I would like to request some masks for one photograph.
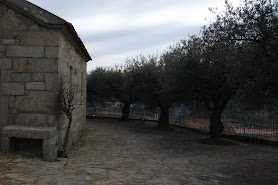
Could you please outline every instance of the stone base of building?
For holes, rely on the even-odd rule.
[[[3,129],[2,133],[1,146],[2,152],[7,153],[13,151],[13,145],[12,143],[16,138],[16,142],[26,139],[35,140],[37,144],[38,143],[42,143],[42,152],[43,160],[50,161],[55,161],[55,160],[57,156],[57,129],[54,127],[42,127],[26,126],[13,125],[9,126],[5,126]]]

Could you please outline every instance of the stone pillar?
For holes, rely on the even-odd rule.
[[[8,137],[2,137],[1,140],[1,148],[2,152],[7,153],[9,152],[10,140]]]
[[[57,156],[57,133],[55,136],[48,139],[44,139],[43,142],[43,160],[50,161],[55,161]]]

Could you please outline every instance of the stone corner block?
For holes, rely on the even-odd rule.
[[[3,17],[1,22],[2,24],[2,29],[7,30],[26,30],[27,26],[17,17],[15,12],[13,10],[9,9],[5,15]]]
[[[59,46],[60,42],[60,36],[61,36],[60,32],[39,31],[38,31],[33,31],[29,32],[25,32],[21,37],[20,41],[20,45],[31,46]]]
[[[29,82],[27,83],[26,84],[26,89],[29,90],[45,90],[45,83],[43,82]]]
[[[9,142],[9,138],[7,137],[2,137],[1,140],[1,151],[5,153],[8,153],[9,151],[9,147],[10,143]]]
[[[30,73],[24,72],[26,73],[13,73],[12,75],[12,79],[16,82],[24,82],[31,81],[32,77],[32,74]]]
[[[1,42],[6,45],[12,45],[16,43],[16,40],[14,39],[1,39]]]
[[[29,72],[42,73],[58,73],[58,66],[59,68],[58,60],[56,59],[40,59],[36,58],[36,59],[33,58],[28,60],[28,70]]]
[[[24,111],[46,112],[50,112],[52,113],[56,111],[58,106],[58,101],[57,103],[58,98],[58,94],[54,92],[40,91],[35,91],[29,90],[27,94],[27,96],[17,96],[16,99],[16,106],[19,110]]]
[[[37,57],[39,58],[44,56],[44,47],[36,46],[8,46],[6,52],[7,56],[16,57]]]
[[[44,79],[44,73],[33,73],[32,75],[32,79],[34,82],[43,81],[44,81],[45,77]]]
[[[51,58],[58,59],[59,55],[59,47],[46,47],[45,50],[45,57],[47,58]]]
[[[7,58],[0,58],[0,68],[1,70],[6,69],[6,70],[11,69],[12,63],[11,64],[11,59]]]
[[[48,139],[45,139],[43,142],[43,160],[48,161],[55,161],[55,160],[57,156],[57,149],[58,151],[57,142],[57,133],[55,136]]]
[[[24,85],[20,83],[5,82],[4,84],[3,82],[3,88],[2,93],[5,95],[24,95],[25,93]]]
[[[27,72],[28,70],[27,71],[28,60],[25,58],[16,58],[14,59],[13,60],[13,68],[14,72]]]

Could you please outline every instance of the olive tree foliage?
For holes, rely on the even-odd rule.
[[[252,100],[251,102],[268,103],[267,99],[272,101],[276,98],[272,95],[277,95],[278,80],[277,82],[278,66],[277,60],[278,44],[278,12],[277,1],[257,0],[253,1],[249,0],[245,0],[244,5],[235,8],[226,1],[226,11],[218,14],[215,21],[209,26],[203,28],[203,38],[206,43],[215,43],[214,45],[223,49],[228,47],[228,52],[220,52],[225,56],[220,60],[224,61],[228,61],[228,71],[225,75],[230,84],[235,84],[234,88],[225,92],[221,97],[225,97],[226,95],[228,101],[236,92]],[[211,126],[211,132],[212,136],[219,136],[222,132],[217,125],[220,125],[220,111],[218,114],[217,119],[213,120],[214,111],[214,107],[212,107]],[[229,94],[231,95],[229,99]]]
[[[184,97],[188,97],[189,93],[187,92],[188,83],[191,83],[189,78],[183,79],[181,83],[180,79],[184,73],[181,69],[182,67],[180,63],[184,56],[184,51],[181,44],[177,44],[169,47],[169,49],[162,54],[159,59],[156,66],[156,70],[152,71],[156,71],[157,87],[152,89],[152,93],[157,107],[159,107],[160,115],[158,125],[159,128],[166,129],[169,127],[169,109],[176,103],[181,101]],[[185,88],[186,90],[182,90]]]
[[[94,104],[99,101],[109,101],[109,100],[121,102],[123,104],[122,113],[122,119],[126,120],[129,116],[130,110],[130,106],[139,99],[139,90],[138,86],[141,81],[139,80],[142,75],[140,75],[140,63],[145,61],[144,57],[141,56],[134,59],[127,59],[125,66],[116,68],[108,69],[102,68],[98,68],[92,71],[88,75],[87,89],[88,95],[88,102],[92,102]]]
[[[108,100],[110,99],[119,101],[123,103],[122,114],[122,119],[128,119],[131,104],[139,100],[144,102],[147,105],[151,107],[159,107],[160,111],[160,118],[158,124],[158,128],[167,129],[169,126],[169,109],[173,103],[175,103],[177,99],[177,93],[173,93],[176,89],[173,84],[174,84],[167,66],[166,65],[166,61],[170,60],[169,53],[165,54],[160,59],[156,56],[143,57],[142,55],[132,59],[127,59],[125,66],[117,69],[110,69],[98,68],[90,73],[88,76],[88,86],[87,84],[88,98],[88,102],[95,102],[100,99]]]
[[[141,69],[142,64],[146,63],[146,58],[142,55],[135,58],[129,59],[126,60],[126,63],[124,67],[122,72],[124,78],[123,89],[117,96],[120,101],[124,104],[122,109],[123,115],[122,114],[122,119],[128,119],[128,118],[130,111],[130,105],[137,101],[141,99],[141,85],[142,79],[144,76]]]
[[[243,6],[237,7],[235,8],[226,1],[226,11],[218,14],[215,21],[208,27],[204,27],[204,34],[206,34],[209,39],[222,42],[236,43],[245,49],[246,55],[244,60],[245,66],[249,80],[245,85],[246,88],[242,91],[243,95],[251,97],[252,101],[259,104],[272,101],[273,99],[273,95],[277,94],[277,86],[278,84],[277,79],[278,69],[277,64],[278,46],[278,4],[276,0],[257,0],[253,1],[249,0],[245,0]],[[254,101],[255,98],[258,101]]]
[[[171,52],[166,52],[159,57],[157,56],[150,56],[148,57],[140,56],[134,59],[128,61],[127,65],[125,68],[125,73],[129,74],[133,77],[133,82],[135,85],[136,94],[139,100],[143,102],[150,107],[159,108],[160,114],[158,124],[158,128],[163,129],[169,129],[169,108],[175,103],[179,100],[182,95],[180,92],[180,87],[176,79],[180,76],[175,76],[172,74],[179,74],[175,72],[172,73],[173,68],[178,67],[170,64],[177,61],[180,56],[180,50],[178,48],[172,47]]]
[[[112,90],[122,86],[122,78],[120,69],[114,69],[96,68],[96,69],[90,72],[87,76],[87,100],[89,104],[96,104],[100,102],[109,100],[113,100],[114,96],[114,91]]]
[[[261,104],[270,102],[277,99],[278,91],[278,64],[277,60],[278,48],[278,8],[277,1],[265,0],[245,0],[243,5],[235,8],[226,0],[226,10],[222,12],[218,12],[212,8],[210,9],[217,15],[209,26],[203,26],[201,36],[192,36],[187,40],[183,40],[172,46],[159,57],[152,57],[146,58],[142,56],[127,61],[126,66],[119,71],[111,70],[97,69],[90,74],[88,78],[88,95],[91,92],[97,92],[98,86],[109,93],[96,93],[102,96],[114,97],[128,106],[123,112],[129,112],[129,105],[135,101],[141,99],[148,105],[160,107],[160,112],[159,127],[164,128],[168,128],[169,122],[169,108],[176,102],[183,102],[190,105],[190,102],[202,102],[210,113],[210,131],[211,137],[216,141],[220,139],[224,128],[221,120],[221,116],[225,108],[232,98],[237,96],[243,99],[249,99],[253,102]],[[90,90],[90,75],[96,86]],[[97,72],[102,73],[103,77],[93,77]],[[98,79],[104,82],[97,82]]]
[[[181,41],[179,48],[182,50],[180,59],[174,63],[175,67],[171,69],[171,74],[176,73],[175,78],[181,88],[180,89],[181,96],[180,100],[186,103],[186,104],[191,101],[196,101],[203,102],[206,107],[211,114],[210,117],[210,132],[212,138],[218,140],[221,136],[224,127],[221,121],[221,115],[232,96],[236,93],[239,88],[239,75],[242,70],[242,66],[239,62],[242,56],[234,54],[240,50],[236,45],[232,44],[213,42],[209,42],[203,37],[192,36],[190,39]]]
[[[168,64],[172,70],[171,74],[175,74],[178,84],[184,84],[184,88],[182,88],[182,92],[188,95],[183,97],[183,101],[187,102],[191,99],[192,100],[203,102],[207,108],[211,112],[210,121],[210,132],[211,136],[216,142],[220,139],[224,128],[221,120],[221,116],[225,108],[234,95],[248,96],[253,98],[261,95],[270,97],[272,91],[276,93],[277,87],[277,14],[277,2],[265,1],[261,0],[253,1],[246,0],[244,5],[239,7],[235,8],[226,1],[226,11],[221,13],[217,12],[216,20],[207,27],[203,27],[201,37],[193,36],[187,40],[183,40],[175,47],[169,51],[175,60]],[[174,54],[178,53],[178,59]]]
[[[96,68],[96,69],[90,72],[87,76],[87,100],[90,104],[95,106],[104,102],[109,101],[118,101],[122,102],[121,99],[120,94],[123,92],[124,88],[124,80],[121,68],[113,68],[109,69],[101,68]]]
[[[161,59],[156,56],[150,56],[147,58],[141,56],[139,61],[135,65],[137,68],[137,78],[138,86],[137,84],[138,95],[143,102],[147,105],[151,107],[158,107],[160,111],[160,115],[158,123],[158,127],[161,129],[168,129],[169,125],[169,109],[174,102],[174,97],[173,90],[171,86],[170,78],[168,78],[165,68]]]

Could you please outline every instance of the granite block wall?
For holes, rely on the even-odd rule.
[[[7,125],[20,125],[46,127],[56,127],[58,132],[58,137],[57,144],[60,149],[63,142],[67,121],[59,108],[59,91],[61,78],[65,76],[69,77],[71,67],[73,71],[72,85],[77,88],[82,89],[79,96],[86,99],[86,62],[67,38],[60,29],[52,28],[48,28],[25,16],[15,10],[8,7],[0,2],[0,139],[3,127]],[[85,103],[78,107],[74,113],[74,118],[69,145],[77,140],[84,129],[86,116],[86,108]]]

